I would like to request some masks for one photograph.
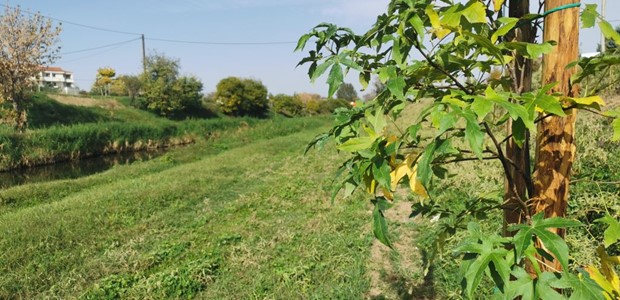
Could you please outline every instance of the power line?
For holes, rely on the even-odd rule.
[[[80,50],[65,52],[60,54],[61,56],[64,55],[79,53],[91,51],[111,47],[128,43],[141,39],[139,36],[138,38],[136,38],[125,41],[109,44],[101,46],[84,49]]]
[[[64,60],[63,58],[59,59],[59,62],[61,62],[65,63],[77,61],[88,58],[100,55],[101,54],[106,53],[119,48],[125,45],[126,45],[126,43],[124,44],[119,44],[115,46],[109,48],[95,53],[90,54],[80,57],[68,60]]]
[[[291,44],[295,44],[298,42],[286,41],[262,42],[217,42],[199,41],[177,40],[170,39],[154,38],[148,38],[147,36],[146,40],[157,41],[174,43],[193,44],[216,45],[274,45]]]
[[[180,40],[160,38],[145,38],[152,41],[156,41],[174,43],[193,44],[216,45],[272,45],[293,44],[298,43],[294,41],[279,41],[257,42],[222,42],[214,41],[216,42],[204,41],[196,41]],[[53,17],[46,15],[42,15],[49,19],[64,23],[89,29],[108,32],[121,34],[142,36],[141,33],[130,32],[104,28],[100,27],[83,24]],[[10,9],[14,7],[4,4],[0,4],[0,6]],[[33,13],[29,11],[25,10],[24,12],[32,15]]]
[[[45,15],[41,15],[49,19],[57,21],[63,23],[69,24],[94,30],[102,31],[121,34],[134,35],[141,35],[140,33],[136,33],[123,31],[104,28],[88,25],[78,23],[61,19]],[[10,9],[14,9],[15,8],[5,4],[0,4],[0,6]],[[32,15],[36,14],[27,10],[24,10],[25,13]]]

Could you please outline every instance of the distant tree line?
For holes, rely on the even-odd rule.
[[[91,94],[103,96],[128,96],[133,106],[153,112],[165,117],[174,118],[190,115],[194,112],[203,109],[215,110],[223,114],[231,116],[245,116],[262,117],[266,116],[271,112],[290,117],[332,113],[336,108],[350,106],[358,99],[356,89],[350,84],[345,84],[338,90],[336,99],[325,99],[319,95],[306,93],[291,95],[270,95],[266,86],[260,80],[234,77],[223,78],[217,85],[215,93],[205,96],[202,92],[203,85],[195,76],[180,76],[180,61],[155,52],[146,58],[146,72],[140,75],[123,75],[117,76],[116,71],[110,67],[103,67],[98,69],[95,81],[91,89]]]

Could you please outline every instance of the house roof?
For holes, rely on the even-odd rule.
[[[61,73],[72,73],[71,71],[67,71],[62,69],[63,68],[51,66],[43,67],[43,66],[39,68],[41,71],[45,71]]]

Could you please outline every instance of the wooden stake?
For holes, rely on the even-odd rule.
[[[546,217],[565,217],[569,191],[569,184],[571,168],[575,157],[575,130],[576,110],[567,111],[568,116],[563,118],[554,116],[546,118],[538,124],[536,144],[535,170],[533,175],[535,191],[531,203],[531,215],[544,211]],[[568,69],[564,68],[570,63],[578,59],[579,53],[578,45],[579,35],[579,8],[571,8],[555,12],[545,17],[543,40],[548,41],[556,41],[557,45],[552,52],[543,57],[543,85],[555,82],[559,82],[550,93],[558,92],[569,97],[580,95],[578,87],[570,85],[570,78],[576,72],[575,68]],[[560,6],[575,3],[579,0],[545,0],[545,10],[547,11]],[[557,260],[549,261],[542,258],[544,270],[553,271],[561,271],[561,266]],[[563,237],[565,231],[556,229],[552,230]]]

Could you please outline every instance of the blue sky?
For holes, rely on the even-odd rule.
[[[17,1],[11,0],[8,5],[19,5],[30,11],[40,11],[43,15],[76,23],[119,31],[145,34],[147,53],[155,51],[180,60],[183,74],[196,76],[203,81],[205,94],[214,91],[219,80],[229,76],[247,77],[261,80],[272,93],[312,92],[326,95],[327,89],[323,78],[311,85],[306,75],[306,67],[294,68],[303,54],[293,52],[297,38],[319,23],[328,22],[351,28],[360,33],[372,25],[377,15],[385,10],[388,0],[186,0],[172,1],[118,0],[98,1],[58,0],[52,1],[30,0]],[[142,47],[137,35],[106,32],[64,23],[61,42],[63,56],[55,65],[74,72],[77,83],[82,89],[89,90],[98,68],[108,66],[116,69],[117,74],[137,74],[142,71],[141,59]],[[581,34],[581,52],[594,52],[599,39],[599,30],[584,30]],[[174,43],[154,40],[155,39],[233,43],[291,42],[282,44],[264,45],[213,45]],[[620,11],[620,0],[607,0],[607,15]],[[127,43],[91,51],[74,52],[126,41]],[[600,4],[600,0],[586,0],[582,2]],[[619,26],[620,20],[611,23]],[[357,85],[353,76],[350,81]]]

